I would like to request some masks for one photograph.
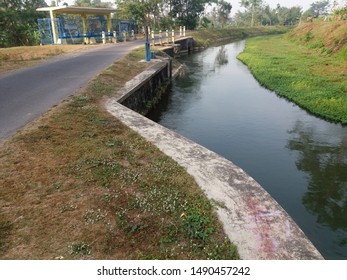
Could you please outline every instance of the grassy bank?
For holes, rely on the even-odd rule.
[[[315,115],[334,121],[347,124],[347,69],[346,50],[347,22],[304,24],[287,35],[254,38],[247,40],[246,49],[238,58],[246,64],[257,79],[261,84],[292,101]]]
[[[51,110],[25,130],[0,146],[0,259],[238,259],[237,250],[226,237],[216,217],[213,205],[209,202],[195,182],[176,162],[164,155],[156,148],[108,114],[101,105],[103,97],[112,95],[127,81],[150,65],[138,62],[143,56],[145,50],[141,49],[117,62],[92,81],[87,88]]]
[[[277,26],[269,26],[267,27],[262,26],[258,27],[246,28],[247,27],[242,28],[232,27],[224,29],[203,29],[195,31],[188,31],[186,35],[193,36],[198,45],[204,47],[208,47],[208,46],[224,40],[237,40],[244,39],[250,37],[269,35],[278,34],[282,34],[291,30],[287,27]]]

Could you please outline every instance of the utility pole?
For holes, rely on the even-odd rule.
[[[145,28],[146,44],[145,42],[146,56],[146,60],[148,63],[151,59],[151,53],[150,48],[149,35],[148,26],[146,26]]]

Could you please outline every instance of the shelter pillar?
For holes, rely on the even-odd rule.
[[[108,16],[107,14],[107,29],[108,35],[110,35],[112,26],[111,17],[110,13]],[[111,37],[109,37],[109,41],[111,41]]]
[[[87,35],[88,30],[87,29],[86,14],[82,13],[84,14],[81,14],[82,19],[83,29],[84,43],[87,44],[88,44],[88,38],[86,37]]]
[[[56,44],[58,43],[58,37],[56,24],[55,19],[55,13],[51,10],[50,9],[50,14],[51,24],[53,39],[53,43]]]

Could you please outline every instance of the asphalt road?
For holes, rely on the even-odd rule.
[[[53,106],[58,104],[64,99],[72,94],[84,85],[103,70],[109,66],[136,47],[145,43],[142,39],[134,41],[112,45],[108,45],[92,49],[77,53],[65,55],[53,58],[40,65],[6,74],[0,75],[0,141],[5,140]]]

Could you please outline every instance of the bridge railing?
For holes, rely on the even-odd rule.
[[[92,32],[87,32],[86,34],[82,34],[78,32],[71,34],[67,34],[63,33],[59,38],[62,40],[73,39],[83,39],[86,44],[90,44],[94,41],[92,40],[102,42],[103,44],[110,43],[115,43],[124,42],[137,39],[137,35],[134,30],[129,31],[117,32],[116,31],[108,32],[103,31],[98,33]],[[181,26],[179,30],[179,33],[174,30],[165,30],[167,31],[157,30],[158,31],[151,30],[149,33],[149,39],[152,46],[156,45],[175,44],[175,39],[187,36],[186,35],[186,28]]]
[[[185,26],[180,26],[179,33],[178,35],[174,29],[172,30],[164,30],[166,31],[160,30],[156,30],[158,31],[153,30],[149,31],[150,42],[152,46],[159,45],[171,44],[175,44],[175,40],[179,35],[179,38],[187,36],[186,35],[186,30]]]

